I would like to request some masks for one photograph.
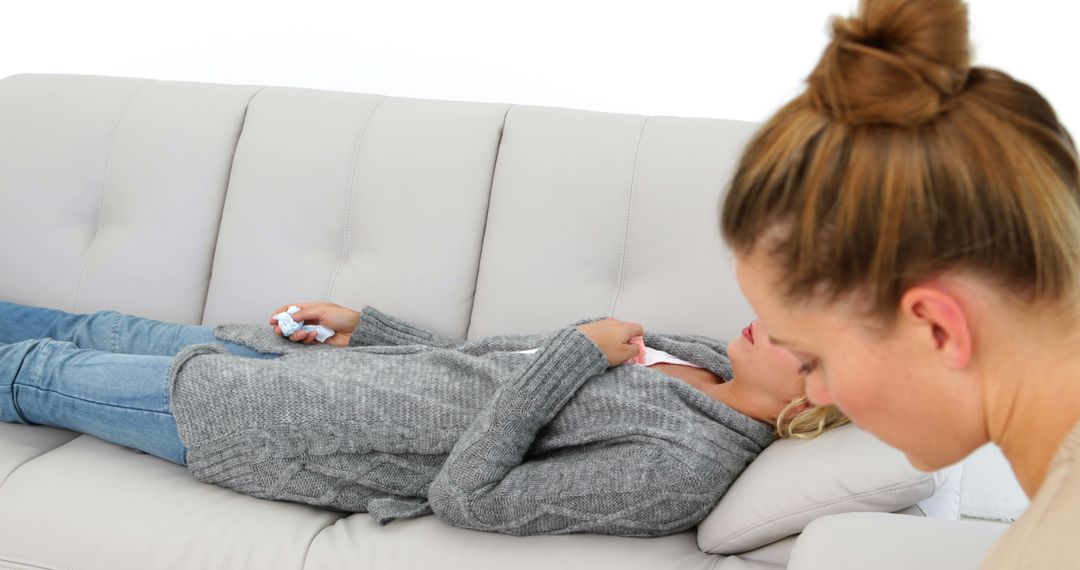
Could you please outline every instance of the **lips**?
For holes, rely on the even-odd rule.
[[[742,330],[742,335],[752,344],[754,344],[752,325],[749,325]]]

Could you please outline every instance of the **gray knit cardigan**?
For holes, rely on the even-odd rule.
[[[774,439],[772,426],[739,413],[683,381],[647,367],[629,364],[609,367],[602,351],[575,326],[606,317],[586,319],[547,334],[490,336],[466,342],[441,336],[366,306],[348,347],[297,344],[274,333],[270,325],[216,325],[215,337],[283,356],[269,360],[235,356],[216,343],[191,345],[178,353],[169,371],[171,405],[187,455],[187,468],[197,479],[261,498],[298,502],[344,512],[369,512],[379,524],[432,513],[453,526],[516,535],[588,533],[644,537],[668,535],[692,528],[707,515],[736,477]],[[732,376],[725,343],[703,336],[645,332],[644,344],[700,365],[726,379]],[[511,352],[540,347],[533,355]]]

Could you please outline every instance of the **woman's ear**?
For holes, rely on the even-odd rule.
[[[960,298],[941,283],[929,282],[908,289],[902,297],[899,309],[902,325],[906,325],[911,333],[927,348],[944,359],[945,365],[957,370],[966,367],[971,360],[973,347],[969,323],[969,316]]]

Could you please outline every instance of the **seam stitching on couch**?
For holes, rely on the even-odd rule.
[[[486,235],[486,230],[490,216],[490,209],[494,188],[494,180],[497,169],[498,161],[501,154],[501,145],[505,134],[507,117],[514,105],[510,104],[504,112],[497,142],[495,148],[495,157],[494,157],[484,220],[482,226],[482,232],[480,242],[480,249],[477,260],[476,274],[474,280],[474,287],[471,298],[470,306],[468,314],[469,321],[466,326],[465,333],[465,338],[468,339],[468,335],[471,328],[473,314],[475,307],[475,300],[479,282],[480,268],[482,262],[484,246]]]
[[[345,515],[340,517],[329,523],[325,524],[314,533],[308,543],[303,556],[301,570],[308,568],[308,561],[311,549],[315,540],[328,528],[336,526],[337,522],[344,519],[349,518],[350,515]]]
[[[208,277],[202,300],[202,311],[199,320],[200,324],[205,322],[207,303],[213,275],[213,267],[216,256],[229,188],[233,177],[237,153],[246,127],[247,116],[251,105],[256,96],[260,94],[267,87],[262,85],[249,98],[245,106],[231,156],[220,205],[218,209],[219,215],[215,236],[210,254],[208,270]]]
[[[909,490],[922,484],[928,480],[932,480],[933,474],[929,473],[911,482],[899,484],[893,487],[840,498],[805,509],[789,513],[782,516],[771,518],[766,521],[736,532],[718,541],[709,547],[710,551],[728,542],[741,537],[753,531],[780,521],[810,513],[840,504],[885,494],[897,493]]]
[[[51,449],[47,450],[40,454],[29,458],[15,466],[3,479],[0,479],[0,486],[1,488],[8,478],[21,468],[26,465],[54,451],[70,444],[76,440],[86,435],[84,434],[77,434],[75,437]],[[71,431],[69,430],[63,430],[63,428],[55,428],[65,431]],[[19,560],[17,559],[11,558],[11,560]],[[4,555],[0,554],[0,558]]]
[[[329,302],[336,282],[336,278],[348,255],[349,249],[352,203],[352,199],[355,192],[356,181],[360,155],[361,154],[369,125],[376,112],[387,99],[384,95],[372,108],[364,122],[356,147],[350,183],[345,208],[346,212],[344,234],[344,240],[341,257],[331,277],[325,298]]]
[[[10,557],[0,554],[0,562],[5,560],[23,565],[30,565],[43,570],[72,570],[71,568],[64,566],[55,566],[45,563],[27,559],[22,559],[14,557]]]
[[[637,182],[637,173],[640,151],[646,127],[651,117],[645,117],[639,131],[639,138],[635,149],[634,160],[629,188],[624,229],[624,237],[620,261],[619,276],[613,300],[608,315],[614,315],[618,297],[624,282],[627,264],[629,243],[631,232],[631,225],[632,205],[634,192]]]
[[[158,84],[161,81],[151,80],[131,94],[122,107],[110,137],[103,174],[98,206],[96,228],[85,250],[72,306],[72,312],[77,312],[79,298],[81,294],[81,290],[91,251],[96,240],[102,229],[103,221],[104,199],[107,185],[109,170],[111,165],[112,151],[117,134],[128,109],[133,101],[143,92],[151,86]]]

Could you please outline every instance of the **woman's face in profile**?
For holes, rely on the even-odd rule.
[[[800,364],[791,352],[772,343],[766,327],[761,320],[755,320],[746,327],[739,336],[729,342],[727,347],[734,374],[734,381],[744,384],[753,384],[755,389],[785,403],[804,396],[803,382],[799,372]]]
[[[844,301],[827,306],[816,303],[788,306],[773,285],[779,273],[771,261],[758,254],[736,256],[736,275],[743,293],[768,329],[771,343],[788,350],[803,373],[806,395],[812,403],[820,405],[835,404],[855,423],[906,454],[914,467],[927,471],[939,469],[959,461],[971,451],[964,439],[950,436],[964,431],[967,417],[951,412],[950,403],[958,397],[945,380],[938,365],[914,333],[898,329],[881,336],[870,332],[857,311]]]

